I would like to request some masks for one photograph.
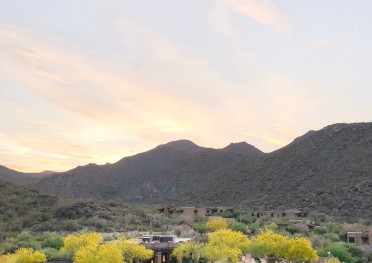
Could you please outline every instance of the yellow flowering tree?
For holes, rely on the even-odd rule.
[[[222,261],[239,261],[241,255],[246,251],[249,246],[250,242],[247,237],[240,232],[233,231],[228,229],[221,229],[209,234],[208,235],[208,242],[205,246],[203,252],[204,257],[213,262]]]
[[[198,263],[201,257],[204,253],[204,248],[203,244],[195,242],[186,242],[188,243],[184,243],[180,244],[173,250],[172,255],[176,257],[178,262],[181,263],[183,258],[187,258],[191,259],[197,263]]]
[[[125,262],[132,262],[136,257],[140,260],[148,260],[152,258],[153,256],[153,251],[149,249],[147,249],[142,245],[130,240],[128,240],[123,237],[122,236],[119,240],[117,244],[123,256]]]
[[[13,254],[4,255],[0,256],[0,262],[3,263],[43,263],[47,261],[46,257],[44,253],[38,251],[34,252],[32,248],[20,248]]]
[[[153,255],[153,251],[147,249],[143,246],[133,241],[121,238],[116,242],[105,244],[101,244],[102,238],[100,234],[96,233],[89,233],[85,234],[70,235],[65,238],[64,245],[61,249],[61,252],[68,253],[72,255],[75,263],[115,263],[132,262],[136,258],[143,260],[151,259]]]
[[[87,247],[97,248],[100,243],[101,241],[102,243],[102,237],[100,234],[96,233],[85,233],[83,234],[76,234],[68,235],[64,240],[64,245],[60,250],[61,252],[66,253],[73,255],[77,252],[80,248]]]
[[[284,258],[289,247],[289,239],[288,237],[273,233],[272,231],[265,231],[260,233],[260,234],[253,238],[248,250],[251,254],[257,257],[275,257],[276,259],[280,258]]]
[[[117,244],[116,243],[113,243],[109,244],[103,244],[96,247],[94,246],[89,246],[81,247],[76,253],[74,257],[74,262],[77,263],[123,263],[123,256]]]
[[[215,246],[211,244],[207,243],[205,246],[203,255],[206,260],[210,262],[237,262],[242,254],[240,250],[236,248],[232,248],[225,246]]]
[[[316,250],[314,250],[311,243],[308,239],[304,238],[290,238],[288,248],[285,254],[284,258],[291,261],[311,261],[309,262],[315,261],[319,258],[318,257]]]
[[[276,259],[283,259],[291,261],[316,261],[318,258],[317,252],[313,249],[311,243],[308,239],[304,238],[291,238],[277,234],[276,234],[271,231],[262,232],[251,240],[252,241],[248,247],[249,252],[256,257],[272,257]]]
[[[228,228],[228,224],[227,220],[223,219],[212,219],[207,221],[206,226],[210,229],[214,231],[222,229],[226,229]]]
[[[4,255],[0,255],[0,262],[5,263],[17,263],[17,256],[16,258],[15,254],[8,254]]]

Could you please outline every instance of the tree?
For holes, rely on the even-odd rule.
[[[224,219],[212,219],[207,221],[206,226],[210,229],[214,231],[222,229],[226,229],[228,228],[228,224],[226,220]]]
[[[339,259],[334,257],[332,257],[330,258],[324,262],[328,263],[341,263]]]
[[[235,262],[239,261],[240,256],[242,253],[239,249],[235,248],[231,248],[226,246],[215,246],[209,243],[208,242],[205,246],[204,251],[204,256],[208,261],[213,262]]]
[[[15,237],[10,237],[5,239],[0,245],[0,253],[13,253],[19,249],[22,248],[32,248],[33,250],[37,250],[41,249],[41,242],[38,241],[34,238],[36,237],[29,232],[25,231],[19,234]]]
[[[43,253],[38,251],[34,252],[32,248],[20,248],[13,254],[9,254],[1,256],[0,257],[0,262],[3,263],[43,263],[47,261],[46,257]]]
[[[330,243],[329,245],[321,249],[319,249],[319,255],[323,256],[327,256],[329,251],[334,257],[336,257],[341,261],[347,263],[352,263],[357,260],[363,258],[364,254],[359,248],[354,245],[350,244],[342,243]]]
[[[104,244],[97,246],[99,247],[90,246],[86,246],[79,249],[76,253],[74,258],[74,262],[77,263],[123,263],[123,256],[117,244],[113,243],[109,244]]]
[[[208,232],[208,228],[205,222],[200,222],[198,223],[193,226],[193,230],[201,234],[203,234],[207,232]]]
[[[232,230],[244,233],[247,233],[248,231],[248,226],[246,224],[237,222],[234,222],[230,227]]]
[[[253,238],[248,250],[253,256],[258,257],[275,257],[276,259],[280,258],[284,258],[285,253],[288,249],[288,237],[273,233],[271,230],[262,232],[254,238]]]
[[[304,238],[291,238],[293,239],[289,239],[289,243],[287,252],[285,254],[285,258],[291,261],[316,261],[318,258],[317,251],[312,248],[312,244],[311,243],[308,239]]]
[[[78,234],[68,235],[64,240],[64,244],[62,248],[61,247],[61,252],[70,254],[71,256],[75,254],[80,248],[85,247],[97,248],[99,244],[102,240],[102,236],[100,234],[96,233],[85,233],[83,234]]]
[[[204,252],[204,247],[202,244],[194,242],[186,242],[188,243],[184,243],[180,244],[173,250],[172,255],[176,257],[178,262],[181,263],[183,258],[187,258],[191,259],[197,263],[198,263],[200,259]]]
[[[42,240],[42,247],[47,248],[47,247],[57,249],[59,250],[64,244],[63,237],[58,234],[54,232],[44,232],[41,238]]]
[[[274,231],[278,229],[278,227],[276,223],[275,222],[271,222],[269,223],[264,225],[264,227],[267,231],[268,230]]]
[[[0,262],[5,263],[17,263],[17,256],[16,258],[15,254],[8,254],[4,255],[0,255]]]
[[[206,244],[203,252],[205,257],[210,261],[214,262],[219,261],[239,261],[241,255],[246,252],[250,242],[247,237],[240,232],[238,232],[226,229],[220,229],[213,233],[208,234],[208,243]]]
[[[180,263],[182,263],[183,258],[189,257],[188,256],[190,252],[189,251],[188,243],[182,243],[184,244],[179,244],[172,252],[172,256],[175,256],[177,258],[177,262]]]
[[[256,257],[274,257],[276,260],[281,258],[292,261],[314,261],[318,259],[318,256],[316,252],[312,247],[311,243],[308,239],[304,238],[291,238],[274,233],[270,231],[264,231],[254,238],[252,240],[248,249],[249,252]]]
[[[153,256],[153,251],[133,241],[125,239],[125,237],[120,237],[118,243],[117,243],[120,250],[123,256],[125,262],[132,262],[136,257],[140,260],[148,260],[152,258]]]

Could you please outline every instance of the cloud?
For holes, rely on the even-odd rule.
[[[307,41],[307,44],[315,46],[322,46],[324,47],[328,45],[328,40],[319,38],[313,38],[315,39],[311,39]]]
[[[233,40],[239,43],[240,39],[240,38],[238,33],[231,24],[228,11],[225,5],[222,5],[218,0],[215,4],[208,17],[208,22],[215,30],[228,36]]]
[[[275,5],[268,0],[221,0],[221,2],[232,9],[245,15],[257,22],[268,26],[279,32],[290,35],[291,31],[291,28],[285,16],[279,12]]]
[[[149,28],[140,26],[125,18],[118,18],[114,24],[115,40],[120,43],[120,50],[113,56],[104,52],[99,53],[82,50],[66,41],[54,37],[35,35],[20,28],[0,27],[0,70],[3,74],[0,80],[5,96],[0,97],[0,122],[9,124],[0,127],[0,139],[8,142],[0,147],[0,154],[5,163],[14,168],[19,167],[19,159],[24,159],[22,170],[35,171],[46,170],[66,170],[74,166],[94,162],[99,164],[116,161],[124,156],[145,151],[159,144],[182,138],[190,139],[203,146],[223,147],[233,141],[247,141],[268,152],[279,147],[266,139],[273,138],[283,141],[293,140],[283,132],[284,128],[292,125],[285,118],[291,118],[303,101],[291,87],[295,85],[288,79],[281,79],[269,73],[262,84],[265,88],[252,86],[249,90],[239,84],[224,79],[224,74],[216,71],[207,59],[191,48]],[[289,89],[293,97],[287,98],[272,91],[282,84],[284,93]],[[281,127],[273,127],[277,122],[283,122]]]
[[[217,74],[210,70],[206,62],[186,48],[178,46],[163,36],[145,28],[138,27],[119,19],[117,25],[120,35],[133,53],[143,58],[137,60],[144,65],[136,71],[126,70],[121,63],[102,54],[92,54],[76,49],[72,46],[56,44],[26,32],[18,28],[0,28],[0,69],[4,74],[6,81],[2,86],[14,87],[3,90],[11,97],[15,97],[13,101],[6,100],[7,104],[3,104],[0,120],[12,123],[11,127],[2,127],[3,139],[11,143],[0,150],[0,154],[14,155],[21,159],[32,155],[24,165],[28,164],[31,171],[42,169],[63,170],[67,167],[91,162],[102,163],[115,161],[119,158],[134,152],[140,152],[158,144],[181,138],[195,139],[196,130],[204,134],[211,128],[210,123],[223,123],[218,115],[205,105],[203,100],[218,99],[219,92],[214,92],[214,88],[220,86]],[[213,78],[211,87],[204,86],[204,95],[197,85],[206,85]],[[13,122],[4,114],[11,108]],[[9,162],[14,169],[17,161]],[[186,84],[185,79],[195,79]],[[39,160],[50,160],[47,164]],[[200,118],[209,122],[199,122]]]

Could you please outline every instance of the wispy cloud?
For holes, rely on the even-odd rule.
[[[144,151],[161,143],[182,138],[190,139],[204,146],[223,147],[232,141],[246,140],[264,150],[269,151],[278,147],[273,140],[268,142],[267,138],[275,138],[282,141],[288,141],[292,139],[281,131],[283,127],[291,125],[284,121],[281,127],[268,126],[268,122],[275,123],[293,115],[301,101],[300,97],[286,98],[278,94],[274,94],[271,88],[283,82],[284,89],[292,84],[275,78],[263,85],[270,88],[262,93],[250,91],[245,95],[245,88],[236,89],[235,84],[227,81],[211,67],[208,60],[187,46],[176,42],[148,28],[140,26],[125,18],[116,19],[114,29],[124,50],[115,58],[104,53],[91,53],[59,40],[55,43],[47,37],[36,36],[19,28],[0,27],[0,70],[4,76],[0,81],[4,81],[4,86],[17,87],[3,90],[15,99],[1,101],[0,121],[10,124],[0,128],[0,139],[8,142],[0,147],[0,153],[2,160],[14,168],[19,167],[18,160],[24,159],[22,170],[37,171],[41,169],[63,170],[91,162],[100,163],[113,162],[124,156]],[[282,107],[281,102],[291,107]],[[297,93],[291,89],[292,97]],[[10,117],[5,112],[12,112]],[[235,90],[243,90],[242,94]]]
[[[131,51],[138,50],[137,55],[145,55],[138,61],[144,65],[135,72],[123,70],[118,61],[112,60],[108,62],[111,67],[109,71],[102,62],[108,59],[99,55],[94,56],[69,46],[58,47],[52,43],[33,36],[17,28],[1,28],[0,35],[2,42],[0,49],[0,69],[12,84],[22,88],[22,92],[32,94],[32,98],[17,98],[18,103],[10,106],[17,108],[12,117],[18,120],[12,130],[1,129],[4,139],[11,144],[0,150],[1,154],[15,155],[19,157],[30,155],[34,157],[28,159],[28,163],[35,162],[34,167],[40,166],[44,169],[60,169],[90,162],[100,163],[115,160],[132,152],[140,152],[165,141],[183,138],[195,138],[196,130],[205,134],[211,128],[210,123],[223,123],[217,113],[205,106],[203,100],[218,96],[218,92],[212,93],[214,87],[218,87],[218,77],[202,59],[185,48],[179,47],[164,37],[144,28],[141,28],[122,20],[118,20],[116,27]],[[46,113],[42,115],[38,112],[28,112],[26,104],[35,99],[42,101],[42,108]],[[201,93],[197,85],[206,85],[209,79],[215,79],[212,87],[204,89],[205,94]],[[189,86],[189,89],[174,89],[172,86]],[[39,162],[43,159],[55,160],[47,164]],[[186,78],[195,80],[184,84]],[[173,72],[175,73],[168,76],[162,72]],[[196,100],[195,92],[201,94]],[[200,118],[209,122],[199,122]],[[31,125],[24,126],[29,121]]]
[[[221,0],[221,2],[234,10],[243,14],[249,17],[258,23],[266,25],[270,27],[279,32],[289,35],[291,32],[291,28],[288,21],[284,15],[277,9],[275,5],[268,0]]]

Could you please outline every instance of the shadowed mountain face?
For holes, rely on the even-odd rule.
[[[268,154],[264,154],[252,146],[245,143],[232,144],[222,149],[213,149],[200,147],[189,141],[183,140],[161,145],[148,152],[125,158],[114,164],[100,166],[92,164],[74,169],[64,173],[54,174],[37,182],[34,187],[43,191],[54,193],[61,196],[118,199],[136,202],[159,204],[159,203],[192,204],[217,204],[249,207],[255,209],[277,209],[294,207],[324,212],[349,219],[356,218],[372,218],[372,123],[359,123],[357,124],[335,124],[318,131],[312,131],[296,139],[286,147]]]
[[[232,143],[226,147],[221,150],[225,152],[235,153],[247,156],[254,156],[256,157],[262,155],[262,152],[253,146],[245,142],[241,142],[237,143]]]
[[[78,167],[65,173],[57,174],[43,180],[36,184],[37,188],[44,191],[48,191],[62,196],[77,197],[81,198],[86,197],[118,198],[132,201],[147,202],[151,201],[158,202],[162,202],[163,195],[167,195],[171,196],[180,191],[190,191],[190,186],[196,183],[210,180],[218,173],[237,169],[241,166],[264,155],[261,151],[256,151],[249,157],[245,155],[233,153],[226,150],[214,149],[200,147],[190,141],[180,140],[159,146],[147,152],[133,156],[124,158],[116,163],[102,166],[91,164],[82,167]],[[248,149],[252,146],[247,145]]]
[[[43,172],[44,173],[22,173],[8,168],[0,165],[0,180],[2,180],[24,185],[30,185],[34,184],[40,180],[41,179],[47,176],[52,174],[52,171],[47,174]]]

